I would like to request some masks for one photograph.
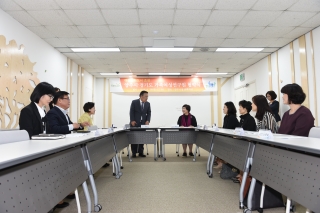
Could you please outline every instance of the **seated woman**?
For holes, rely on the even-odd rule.
[[[272,110],[271,110],[265,97],[266,96],[261,95],[257,95],[252,98],[253,103],[252,104],[252,111],[254,111],[256,112],[256,116],[255,117],[257,120],[257,131],[261,130],[259,129],[264,129],[271,130],[272,133],[276,133],[278,130],[278,126],[274,116],[272,113]]]
[[[239,127],[239,122],[236,115],[237,112],[235,107],[233,103],[234,102],[226,102],[224,105],[223,112],[225,115],[224,119],[223,128],[228,129],[236,129],[234,128]]]
[[[309,109],[301,105],[305,101],[306,95],[298,84],[287,84],[281,89],[281,93],[283,93],[283,104],[289,105],[290,109],[283,114],[281,125],[279,129],[278,133],[283,134],[293,135],[300,136],[308,136],[311,128],[314,127],[314,117]]]
[[[254,118],[249,114],[252,109],[252,103],[249,101],[243,100],[239,102],[239,111],[241,115],[240,118],[240,127],[241,127],[246,131],[257,131],[257,128],[256,123]],[[240,171],[240,174],[238,175],[234,178],[232,178],[233,182],[237,183],[241,183],[242,179],[243,171]]]
[[[197,126],[197,122],[195,116],[190,114],[191,109],[190,105],[184,104],[182,107],[182,111],[183,115],[180,116],[177,123],[180,127],[195,127]],[[187,156],[186,147],[187,149],[187,144],[182,144],[183,148],[183,156]],[[192,150],[193,144],[188,144],[189,148],[189,154],[190,156],[194,156]]]
[[[85,122],[89,123],[90,126],[94,125],[93,124],[92,120],[91,115],[94,115],[96,110],[95,109],[95,104],[92,102],[88,102],[84,104],[83,108],[85,113],[81,115],[82,116],[78,119],[78,123],[82,123]],[[86,131],[88,131],[88,126],[85,126],[84,129]]]
[[[88,102],[84,104],[83,108],[85,113],[81,115],[82,116],[78,119],[78,123],[85,123],[83,122],[89,123],[89,126],[92,126],[93,124],[92,120],[91,115],[94,115],[96,111],[95,108],[95,103],[91,102]],[[102,166],[105,168],[109,166],[111,164],[107,163]],[[88,126],[84,126],[84,131],[88,131]]]
[[[266,98],[268,99],[270,108],[275,118],[276,122],[280,122],[281,120],[280,116],[279,115],[279,102],[276,100],[275,99],[277,98],[277,94],[273,91],[268,91],[266,94]]]
[[[23,108],[20,113],[19,122],[20,130],[25,130],[29,133],[30,140],[33,135],[38,135],[42,133],[43,133],[44,129],[43,124],[41,120],[45,115],[44,107],[48,105],[52,100],[55,94],[55,92],[54,87],[50,84],[46,82],[40,82],[34,89],[30,96],[31,103]]]
[[[252,109],[252,103],[249,101],[243,100],[239,102],[239,113],[241,114],[240,119],[240,125],[238,125],[244,129],[244,130],[249,131],[256,131],[257,129],[255,119],[249,114]]]
[[[41,120],[46,114],[44,108],[46,106],[48,106],[53,99],[55,94],[55,90],[53,86],[46,82],[40,82],[34,89],[30,97],[31,103],[22,109],[20,115],[19,122],[20,130],[25,130],[28,132],[30,139],[33,135],[37,135],[43,133],[44,128]],[[63,208],[69,206],[69,202],[60,201],[54,208]],[[74,194],[71,194],[66,197],[70,198],[74,198]]]
[[[239,122],[236,115],[237,112],[235,107],[233,103],[234,102],[226,102],[224,105],[223,112],[225,115],[223,124],[223,128],[228,129],[234,129],[237,127],[239,127]],[[217,158],[215,163],[218,164],[213,168],[217,169],[221,169],[224,161],[219,158]]]

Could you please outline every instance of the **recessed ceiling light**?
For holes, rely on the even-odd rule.
[[[115,73],[100,73],[100,75],[113,76],[126,75],[132,75],[132,73],[117,73],[119,74]]]
[[[226,75],[229,73],[197,73],[194,75]]]
[[[70,49],[74,52],[120,52],[120,49],[118,48],[72,48]]]
[[[180,75],[180,73],[147,73],[150,75]]]
[[[215,51],[218,52],[259,52],[263,50],[265,48],[219,48]]]
[[[153,51],[165,51],[169,52],[173,51],[174,53],[174,51],[179,52],[192,52],[193,50],[193,48],[146,48],[144,49],[148,52]]]
[[[159,31],[155,30],[153,32],[154,34],[158,34]]]

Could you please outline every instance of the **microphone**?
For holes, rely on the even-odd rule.
[[[46,125],[47,119],[48,118],[44,117],[40,120],[42,121],[43,129],[43,134],[46,134]]]

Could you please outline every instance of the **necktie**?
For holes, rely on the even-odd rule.
[[[144,102],[142,102],[141,107],[141,111],[143,111],[144,107]]]

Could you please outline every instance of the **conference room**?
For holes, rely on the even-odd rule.
[[[211,212],[225,213],[254,212],[276,213],[293,212],[319,212],[320,146],[319,112],[320,80],[320,0],[314,0],[81,0],[0,0],[0,212],[49,212],[60,213],[93,212]]]

